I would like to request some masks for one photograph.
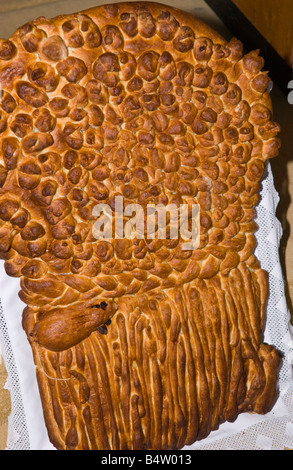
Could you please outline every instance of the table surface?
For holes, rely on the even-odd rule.
[[[288,308],[293,312],[292,306],[293,302],[293,238],[291,234],[291,227],[293,220],[293,105],[289,105],[287,98],[275,85],[272,92],[272,98],[274,110],[274,120],[281,124],[282,130],[281,136],[282,146],[279,157],[271,161],[276,188],[280,196],[280,201],[277,212],[277,216],[282,224],[284,234],[280,249],[280,258],[283,271],[287,296]],[[28,21],[40,16],[53,17],[59,14],[70,13],[80,10],[81,0],[11,0],[0,3],[0,29],[2,38],[7,38],[20,26]],[[229,35],[226,29],[219,19],[206,4],[203,0],[160,0],[160,3],[176,6],[199,17],[224,36]],[[0,450],[5,450],[7,434],[8,417],[11,409],[10,395],[5,386],[7,376],[0,350]],[[82,0],[82,10],[104,3],[115,3],[115,0]]]

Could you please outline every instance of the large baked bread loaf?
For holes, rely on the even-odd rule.
[[[204,438],[226,421],[233,422],[241,412],[266,413],[272,408],[276,395],[279,354],[272,346],[262,343],[268,290],[268,278],[255,256],[255,209],[267,159],[277,156],[279,127],[272,119],[271,102],[267,91],[269,80],[258,50],[243,55],[242,44],[234,38],[228,43],[196,18],[178,10],[154,3],[137,2],[101,6],[79,13],[52,19],[40,18],[21,27],[10,39],[0,41],[0,82],[2,89],[0,131],[1,164],[0,169],[0,251],[8,276],[20,277],[20,297],[27,306],[23,313],[23,325],[32,349],[49,438],[56,449],[178,449]],[[125,205],[136,203],[145,209],[150,204],[200,204],[200,244],[196,249],[184,250],[182,239],[115,238],[100,241],[93,234],[94,208],[99,202],[112,206],[117,195],[123,196]]]

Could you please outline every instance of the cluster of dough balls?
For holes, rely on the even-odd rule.
[[[100,279],[102,287],[111,292],[131,293],[139,289],[148,290],[159,286],[168,287],[188,282],[195,278],[210,278],[220,271],[227,272],[250,257],[255,244],[254,235],[253,209],[257,201],[260,182],[265,170],[265,161],[277,154],[279,126],[271,121],[271,112],[266,98],[269,79],[263,71],[263,60],[256,51],[243,56],[241,43],[233,38],[229,43],[215,43],[207,37],[198,35],[190,26],[182,24],[167,10],[154,17],[147,11],[123,13],[114,18],[112,6],[105,6],[105,17],[94,19],[83,13],[53,22],[42,18],[20,28],[10,40],[2,40],[0,44],[0,79],[3,89],[0,126],[2,161],[0,172],[2,191],[0,202],[0,217],[3,222],[0,245],[8,272],[13,275],[39,277],[47,275],[71,274]],[[193,251],[182,250],[182,239],[97,241],[92,233],[93,209],[97,203],[107,204],[114,208],[115,196],[123,196],[126,205],[136,202],[145,209],[148,204],[199,204],[201,211],[201,233],[199,249]]]

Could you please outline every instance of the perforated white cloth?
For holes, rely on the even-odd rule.
[[[290,326],[290,314],[287,307],[284,285],[279,256],[279,246],[282,235],[281,225],[276,217],[276,210],[280,199],[275,189],[271,167],[269,164],[262,184],[261,199],[256,211],[256,221],[259,227],[257,234],[258,245],[256,254],[264,269],[269,271],[270,287],[265,334],[265,341],[274,346],[284,355],[279,376],[279,395],[273,410],[265,416],[243,414],[233,423],[226,423],[204,440],[184,449],[185,450],[282,450],[286,448],[293,448],[293,379],[292,369],[293,353],[293,330]],[[11,393],[12,407],[9,423],[7,450],[54,450],[48,439],[38,392],[31,350],[21,325],[21,316],[24,305],[18,297],[19,279],[9,278],[5,273],[2,262],[0,265],[0,344],[8,375],[7,387]]]

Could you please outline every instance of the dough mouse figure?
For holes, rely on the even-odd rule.
[[[7,274],[20,279],[20,297],[26,305],[21,322],[31,346],[49,439],[59,450],[114,449],[180,449],[206,437],[226,421],[232,422],[243,412],[264,414],[271,410],[276,399],[279,355],[274,347],[262,342],[268,295],[268,276],[255,256],[255,209],[267,160],[277,156],[280,145],[278,124],[273,121],[271,101],[267,90],[270,80],[257,50],[245,54],[237,38],[227,42],[205,24],[185,12],[155,3],[131,2],[96,7],[79,13],[48,19],[41,17],[19,28],[10,39],[0,41],[1,118],[0,123],[0,252]],[[170,237],[171,223],[167,217],[166,238],[144,236],[101,238],[95,236],[95,210],[100,203],[113,209],[118,196],[126,208],[135,203],[142,208],[145,220],[148,206],[198,206],[200,210],[199,245],[188,249],[182,236]],[[129,223],[129,215],[123,215],[122,220]]]

